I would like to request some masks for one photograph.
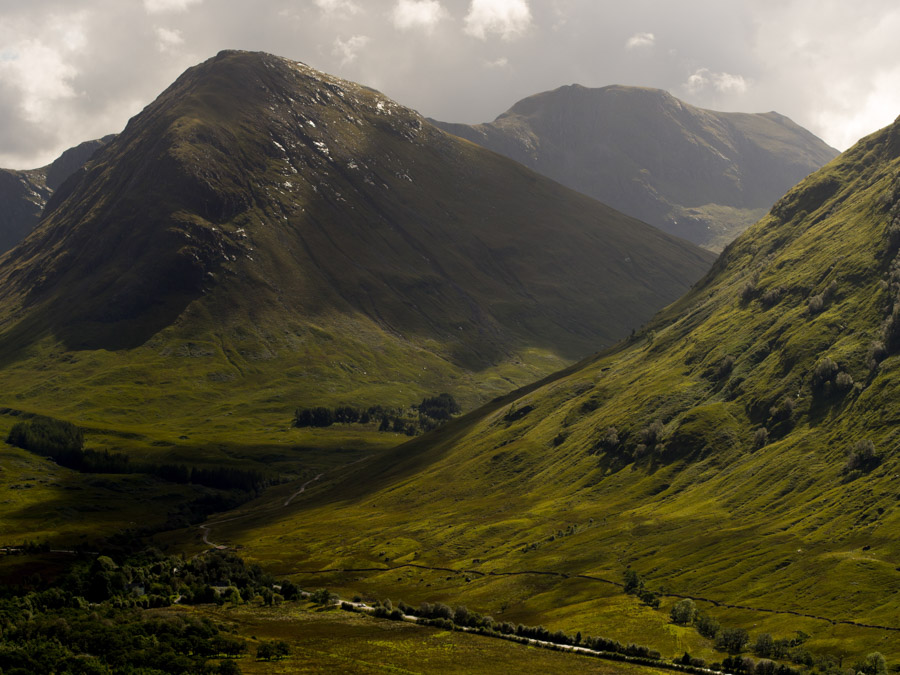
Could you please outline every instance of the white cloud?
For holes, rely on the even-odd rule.
[[[143,0],[144,7],[147,13],[154,14],[172,12],[181,12],[185,11],[191,6],[201,3],[204,0]]]
[[[465,20],[465,32],[470,35],[483,40],[491,33],[498,34],[503,40],[512,40],[526,32],[532,26],[532,15],[527,0],[472,0]]]
[[[392,18],[394,26],[401,30],[407,30],[415,28],[422,28],[429,32],[448,14],[439,0],[398,0],[392,11]]]
[[[648,32],[639,32],[629,38],[625,45],[627,49],[633,49],[653,46],[655,42],[655,34]]]
[[[361,50],[370,42],[370,37],[363,35],[355,35],[345,40],[337,37],[334,43],[333,54],[341,59],[341,66],[350,64],[356,60]]]
[[[176,29],[169,29],[162,27],[157,27],[156,32],[158,43],[158,49],[163,52],[173,51],[175,48],[184,43],[184,39],[180,31]]]
[[[76,70],[59,50],[36,40],[26,40],[7,48],[0,62],[0,80],[19,92],[19,106],[25,119],[34,123],[52,123],[56,104],[62,100],[75,97],[76,93],[70,81],[78,74]]]
[[[324,13],[329,16],[344,18],[348,18],[360,13],[361,7],[353,0],[315,0],[316,6]]]
[[[724,93],[742,94],[747,91],[748,83],[741,75],[736,75],[725,72],[714,72],[707,68],[700,68],[690,75],[684,86],[691,93],[696,94],[711,88],[717,92]]]
[[[509,62],[507,57],[501,57],[494,60],[485,61],[484,63],[485,67],[490,68],[504,68],[508,66]]]

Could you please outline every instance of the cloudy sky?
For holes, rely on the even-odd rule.
[[[663,88],[693,104],[719,110],[759,112],[777,109],[840,149],[900,116],[900,4],[893,0],[635,0],[615,2],[601,0],[178,0],[0,0],[0,167],[30,168],[46,164],[68,146],[118,130],[185,69],[227,48],[268,51],[374,87],[428,116],[457,122],[488,122],[524,96],[572,83],[594,86],[629,84]]]

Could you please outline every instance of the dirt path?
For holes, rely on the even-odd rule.
[[[202,541],[207,545],[216,550],[224,550],[229,548],[227,545],[217,544],[209,540],[212,527],[225,523],[253,516],[257,516],[268,511],[273,511],[289,506],[294,499],[304,493],[308,486],[312,483],[321,480],[325,475],[324,471],[303,483],[297,491],[291,495],[281,505],[274,505],[266,509],[262,509],[258,511],[254,511],[241,515],[200,525],[198,527],[202,532]],[[353,466],[369,458],[372,455],[365,455],[359,459],[337,468],[336,471],[341,471]]]
[[[312,482],[320,480],[324,475],[324,473],[319,473],[319,474],[302,485],[299,490],[290,496],[284,501],[283,506],[285,507],[289,505],[293,499],[301,494],[305,491],[307,486]]]

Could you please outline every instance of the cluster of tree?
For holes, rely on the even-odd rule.
[[[240,490],[256,492],[270,482],[261,472],[228,467],[202,468],[168,464],[162,465],[132,463],[127,455],[105,451],[85,450],[83,430],[70,423],[44,417],[36,417],[28,421],[15,423],[8,435],[7,443],[51,459],[61,466],[85,473],[109,473],[113,474],[142,473],[153,475],[167,481],[186,484],[190,483],[225,490]]]
[[[783,664],[776,665],[772,660],[789,661],[795,664],[816,669],[823,673],[845,674],[838,663],[828,656],[811,654],[803,645],[810,636],[799,630],[793,638],[774,638],[770,633],[759,633],[753,641],[745,628],[723,628],[716,619],[698,610],[692,599],[681,599],[671,608],[670,615],[673,622],[680,625],[693,625],[701,635],[715,641],[716,648],[733,655],[720,664],[710,665],[713,670],[724,670],[741,675],[799,675],[800,671]],[[878,669],[871,665],[883,662],[883,656],[874,652],[866,662],[874,674]],[[763,660],[756,662],[749,658],[740,656],[746,651],[752,652]],[[857,666],[851,673],[868,672],[863,664]]]
[[[247,644],[209,621],[188,617],[143,614],[143,608],[166,606],[179,594],[183,601],[201,601],[218,594],[214,585],[227,584],[252,598],[273,590],[273,579],[254,566],[246,566],[237,556],[215,553],[188,561],[151,552],[119,564],[106,555],[75,563],[67,574],[48,585],[35,575],[28,586],[4,585],[0,591],[0,673],[102,673],[117,672],[235,674],[241,669],[231,660],[247,651]],[[299,589],[285,582],[280,589],[299,598]]]
[[[451,394],[443,393],[437,396],[427,397],[417,406],[418,411],[430,419],[447,421],[454,415],[459,414],[462,410]]]
[[[624,577],[624,585],[623,589],[625,593],[633,595],[637,597],[645,604],[655,609],[659,607],[660,603],[660,598],[659,594],[647,589],[644,582],[636,571],[630,568],[625,570]]]
[[[285,658],[290,655],[290,647],[285,641],[279,640],[274,641],[261,641],[257,647],[256,655],[257,659],[269,661],[273,660],[279,660]]]
[[[525,642],[529,640],[537,640],[561,646],[578,646],[597,651],[631,657],[655,660],[661,659],[660,653],[647,647],[633,644],[623,645],[617,641],[602,637],[583,636],[579,631],[573,636],[560,630],[551,631],[542,626],[528,626],[498,621],[462,606],[453,608],[443,603],[434,603],[422,602],[417,609],[401,601],[395,607],[390,600],[373,603],[374,615],[393,620],[402,620],[404,615],[416,617],[418,623],[435,626],[446,630],[463,629],[470,629],[482,634]],[[342,603],[341,608],[350,611],[358,611],[355,606],[349,603]]]
[[[355,423],[368,424],[377,411],[378,407],[374,406],[368,409],[359,409],[348,406],[340,406],[332,408],[318,406],[313,408],[298,408],[295,412],[293,426],[300,428],[309,427],[328,427],[334,424],[351,424]]]
[[[49,456],[83,450],[84,441],[83,430],[70,423],[45,417],[36,417],[28,421],[16,422],[10,431],[6,442],[10,444],[44,456]]]
[[[412,436],[418,433],[434,429],[461,412],[461,409],[451,394],[443,393],[439,395],[425,398],[421,402],[404,409],[386,408],[380,405],[372,406],[366,409],[356,408],[350,406],[301,408],[295,410],[293,426],[300,428],[313,427],[328,427],[334,424],[369,424],[377,421],[379,431],[401,433]]]

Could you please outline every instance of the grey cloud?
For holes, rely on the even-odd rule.
[[[26,168],[44,163],[70,145],[117,130],[188,67],[227,48],[269,51],[374,87],[426,115],[449,121],[478,122],[492,119],[522,97],[575,82],[593,87],[616,83],[664,88],[692,103],[707,107],[755,112],[775,109],[843,148],[856,137],[891,121],[900,111],[900,48],[894,36],[900,31],[900,12],[891,0],[866,0],[864,12],[835,0],[763,0],[723,3],[718,0],[637,0],[626,4],[600,0],[311,0],[212,1],[154,0],[149,13],[144,2],[32,0],[28,3],[0,1],[0,166]],[[3,64],[9,49],[36,44],[57,53],[69,70],[61,80],[74,95],[43,94],[53,116],[28,116],[23,107],[29,94]],[[33,78],[47,76],[37,66]],[[633,49],[625,47],[637,35]]]

